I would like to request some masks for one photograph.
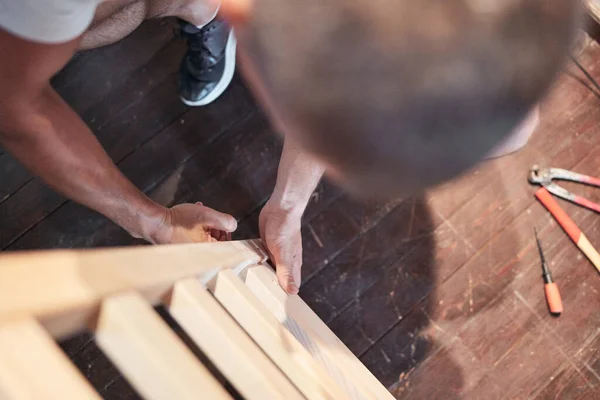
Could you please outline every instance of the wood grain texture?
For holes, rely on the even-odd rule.
[[[142,297],[134,292],[111,297],[103,301],[95,328],[96,340],[99,346],[114,363],[137,390],[143,398],[150,400],[185,399],[196,399],[200,396],[213,399],[232,399],[229,395],[204,366],[195,358],[193,354]]]
[[[304,398],[298,391],[234,320],[195,278],[176,283],[168,303],[169,312],[192,339],[246,399],[251,400],[280,399],[300,399]]]
[[[7,400],[69,399],[76,400],[99,400],[100,398],[89,384],[61,350],[54,342],[49,334],[34,319],[20,319],[22,320],[0,321],[0,398]]]
[[[210,289],[216,298],[272,360],[308,399],[351,399],[348,395],[312,357],[298,341],[269,311],[244,284],[241,279],[230,271],[222,271]]]
[[[0,175],[2,179],[0,187],[0,204],[23,186],[32,178],[31,175],[26,168],[13,158],[10,154],[6,153],[7,154],[0,154]]]
[[[354,202],[326,181],[312,199],[303,220],[304,269],[301,296],[361,360],[400,398],[411,398],[423,394],[435,399],[503,398],[503,393],[482,371],[504,383],[514,378],[505,394],[542,399],[571,398],[597,399],[598,354],[594,353],[584,363],[578,355],[590,350],[598,328],[598,280],[591,268],[532,197],[533,189],[526,181],[527,170],[534,164],[571,169],[595,176],[599,176],[600,95],[573,64],[568,62],[541,107],[543,119],[527,147],[516,154],[476,166],[461,177],[429,191],[424,195],[382,204]],[[239,79],[210,107],[189,109],[179,103],[174,75],[184,46],[172,36],[170,24],[154,20],[113,46],[79,55],[53,82],[56,88],[88,123],[127,175],[143,190],[162,204],[201,200],[240,219],[238,237],[257,238],[259,210],[272,190],[281,145]],[[9,249],[99,246],[141,244],[103,217],[66,200],[12,168],[10,175],[0,173],[0,191],[13,193],[0,204],[0,246]],[[85,337],[67,342],[65,349],[105,398],[135,398],[122,377]],[[539,230],[565,305],[565,313],[558,319],[549,318],[541,289],[538,260],[531,233],[534,224]],[[578,59],[596,80],[600,79],[600,47],[590,38],[575,50]],[[585,230],[594,246],[600,243],[597,215],[561,202],[568,214]],[[600,191],[566,183],[564,187],[598,202]],[[538,350],[547,344],[559,362],[548,361]]]
[[[74,333],[83,328],[96,311],[103,296],[126,290],[138,290],[153,304],[159,301],[171,288],[177,280],[194,276],[205,280],[212,279],[222,268],[242,268],[262,261],[265,257],[254,241],[239,242],[224,242],[184,245],[154,246],[88,251],[56,251],[0,255],[0,317],[5,318],[32,315],[40,319],[54,336],[60,336]]]
[[[596,0],[585,0],[585,4],[589,13],[596,21],[596,22],[600,23],[600,1]]]
[[[568,363],[557,369],[551,378],[546,382],[542,382],[540,392],[535,396],[535,400],[567,399],[588,400],[600,398],[600,330],[596,335],[589,340],[582,347],[575,355],[574,363]]]
[[[390,393],[334,334],[314,312],[297,296],[289,296],[282,290],[277,281],[274,271],[266,265],[249,268],[246,273],[246,284],[263,304],[276,316],[305,347],[326,369],[334,371],[339,370],[333,379],[339,379],[338,383],[350,393],[354,391],[353,386],[362,393],[362,397],[369,399],[374,398],[381,399],[392,398]]]
[[[445,363],[447,372],[457,377],[448,389],[457,390],[466,398],[477,398],[485,393],[488,398],[503,398],[508,392],[517,398],[535,393],[565,360],[573,360],[573,355],[596,329],[598,319],[590,313],[597,309],[596,301],[584,300],[584,292],[589,296],[597,290],[596,279],[592,278],[567,237],[555,226],[543,208],[534,202],[532,195],[535,188],[528,186],[525,175],[532,164],[557,166],[597,175],[600,166],[597,161],[598,114],[595,108],[596,96],[579,82],[580,75],[569,66],[542,107],[542,123],[529,146],[517,154],[482,165],[466,177],[431,193],[428,204],[436,213],[434,219],[445,221],[477,250],[460,268],[440,282],[428,298],[413,303],[416,307],[363,354],[362,359],[387,384],[392,385],[397,396],[407,399],[426,388],[430,359],[445,355],[456,337],[473,352],[476,359],[472,366],[451,355]],[[572,296],[577,308],[565,318],[553,319],[548,316],[539,275],[539,257],[532,238],[532,226],[554,233],[542,239],[549,245],[550,257],[554,257],[553,248],[565,252],[565,258],[556,263],[557,282],[565,286],[561,293]],[[565,205],[567,211],[583,228],[596,219],[595,215],[574,206]],[[599,54],[597,44],[592,43],[581,57],[585,65],[593,68],[596,58],[591,54]],[[481,368],[499,381],[501,390],[496,392],[492,378],[481,379]],[[556,362],[545,362],[544,352],[555,357]],[[507,392],[502,385],[510,381],[511,391]],[[512,376],[521,367],[525,373]],[[590,189],[579,187],[587,196]],[[540,326],[531,323],[542,319]],[[400,390],[407,384],[411,389]]]

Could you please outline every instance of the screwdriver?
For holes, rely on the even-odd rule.
[[[538,237],[537,231],[534,227],[534,232],[540,256],[542,267],[543,272],[542,276],[544,280],[544,287],[546,300],[550,311],[553,315],[558,316],[563,312],[563,306],[561,296],[557,285],[553,280],[551,273],[546,263],[542,248],[540,241]]]

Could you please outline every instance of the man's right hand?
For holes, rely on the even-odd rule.
[[[229,239],[237,224],[234,218],[199,204],[184,204],[168,209],[157,204],[146,196],[123,175],[103,149],[95,136],[79,117],[60,97],[50,85],[49,80],[69,59],[78,45],[78,39],[65,43],[51,45],[24,40],[0,29],[0,48],[8,59],[0,62],[0,92],[4,95],[0,100],[0,144],[51,187],[67,197],[104,215],[136,237],[158,244],[202,242]]]
[[[181,204],[165,210],[164,216],[154,228],[150,230],[149,235],[145,239],[154,244],[168,244],[202,242],[210,242],[231,240],[231,233],[235,231],[237,227],[237,221],[230,215],[219,212],[204,205],[200,202],[193,204]]]

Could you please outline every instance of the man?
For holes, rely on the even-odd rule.
[[[46,183],[68,197],[107,216],[131,234],[156,244],[228,239],[237,226],[234,218],[199,204],[181,204],[169,209],[152,202],[122,175],[81,120],[52,89],[48,81],[80,47],[87,48],[110,43],[128,34],[147,17],[176,16],[182,19],[182,32],[190,44],[180,71],[180,95],[187,104],[204,105],[213,101],[227,88],[233,69],[237,36],[245,78],[285,138],[276,186],[260,217],[261,235],[276,264],[279,282],[288,293],[297,293],[300,282],[301,250],[300,219],[312,192],[324,172],[352,192],[364,196],[398,195],[429,186],[458,175],[487,155],[501,142],[545,92],[561,64],[573,34],[576,18],[575,1],[516,0],[506,1],[472,0],[328,0],[222,0],[221,5],[210,0],[115,0],[98,7],[97,0],[0,0],[0,93],[0,143]],[[218,12],[235,30],[235,37],[223,23],[212,20]]]

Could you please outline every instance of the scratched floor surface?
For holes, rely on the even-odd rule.
[[[573,64],[568,64],[542,105],[542,121],[528,147],[519,153],[480,165],[461,178],[423,194],[382,204],[354,202],[326,181],[319,186],[303,220],[304,259],[302,297],[399,399],[600,399],[600,277],[533,197],[534,188],[527,183],[527,172],[533,164],[565,168],[600,176],[600,95]],[[171,21],[154,21],[144,25],[125,40],[113,46],[79,55],[53,81],[55,87],[86,121],[123,172],[151,197],[165,205],[197,200],[235,216],[240,222],[237,238],[257,237],[257,214],[273,187],[281,144],[239,78],[213,106],[191,110],[177,99],[175,73],[184,47],[171,33]],[[39,248],[110,246],[140,244],[106,219],[55,194],[0,149],[0,248],[8,251]],[[106,399],[135,399],[135,394],[86,333],[62,344],[65,350]],[[558,319],[549,316],[545,306],[537,252],[533,238],[533,226],[538,229],[548,259],[563,296],[565,313]],[[600,246],[600,216],[564,202],[560,203],[593,242]],[[588,39],[577,56],[595,78],[600,79],[600,46]],[[569,186],[592,200],[600,201],[600,190]]]

